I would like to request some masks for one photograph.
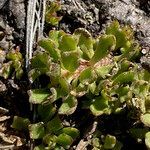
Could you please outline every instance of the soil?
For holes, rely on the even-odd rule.
[[[59,24],[56,28],[61,29],[69,33],[73,33],[74,30],[80,27],[85,28],[90,31],[93,36],[96,37],[103,33],[107,25],[111,22],[116,19],[122,24],[128,24],[132,27],[135,32],[135,36],[141,45],[142,49],[142,56],[140,60],[143,67],[150,71],[150,0],[61,0],[62,5],[62,9],[57,13],[63,17]],[[25,76],[19,81],[11,79],[7,80],[0,78],[0,109],[7,109],[2,113],[0,110],[0,119],[4,116],[10,116],[4,120],[0,120],[0,141],[5,145],[12,146],[13,142],[4,141],[4,136],[11,137],[9,136],[13,135],[17,137],[14,137],[16,146],[16,141],[20,141],[24,147],[25,140],[24,136],[20,133],[16,133],[10,126],[12,122],[12,118],[16,115],[24,117],[31,117],[30,114],[27,91],[29,88],[28,78]],[[25,37],[27,4],[27,0],[0,0],[0,34],[0,48],[6,51],[10,50],[13,47],[19,46],[21,51],[24,56],[25,54]],[[54,27],[47,25],[45,27],[45,32],[47,32]],[[134,142],[133,141],[128,143],[126,139],[125,140],[126,144],[132,145]],[[23,147],[15,149],[27,149],[29,148]],[[1,129],[2,126],[7,128],[3,130]],[[125,149],[131,149],[130,146]],[[143,146],[142,149],[146,149]],[[3,135],[1,133],[5,134]]]

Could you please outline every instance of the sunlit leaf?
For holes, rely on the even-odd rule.
[[[150,127],[150,114],[148,113],[147,113],[143,115],[142,114],[140,118],[143,124],[146,126]]]
[[[149,150],[150,148],[150,132],[147,132],[145,135],[145,142],[146,146],[148,149]]]
[[[50,92],[44,89],[32,89],[34,90],[29,90],[28,92],[29,98],[29,102],[35,104],[39,104],[46,100],[50,94]]]
[[[58,50],[56,45],[55,42],[51,41],[53,40],[47,39],[43,39],[38,42],[39,46],[41,46],[44,50],[45,48],[46,53],[47,51],[53,59],[54,61],[58,61],[58,60],[60,57],[60,51]]]
[[[77,103],[77,99],[73,96],[69,95],[71,96],[69,96],[65,99],[64,99],[63,103],[59,109],[59,114],[64,114],[69,115],[73,113],[74,113],[75,109],[76,111]]]
[[[75,128],[71,127],[66,127],[62,129],[62,132],[70,136],[74,139],[78,137],[79,135],[79,130]]]
[[[43,122],[41,122],[34,124],[30,124],[29,127],[30,138],[33,139],[39,139],[43,138],[43,137],[45,133],[44,126]]]
[[[78,28],[80,29],[75,30],[74,35],[76,35],[79,39],[78,44],[81,49],[83,52],[83,56],[84,58],[90,60],[88,59],[92,58],[93,54],[94,54],[93,47],[93,40],[91,35],[88,31],[83,28]]]
[[[64,147],[64,148],[68,149],[72,143],[73,141],[72,137],[64,133],[63,133],[59,135],[57,139],[57,143]]]
[[[79,77],[79,81],[83,84],[87,84],[88,82],[88,84],[92,82],[93,82],[96,77],[96,75],[92,69],[93,68],[89,67],[87,68],[81,72],[80,76]]]
[[[127,71],[129,72],[124,72],[120,74],[114,79],[113,84],[117,84],[118,83],[122,84],[127,83],[134,81],[134,79],[135,73],[132,71]]]
[[[62,125],[60,118],[57,116],[55,117],[50,121],[47,123],[46,128],[47,132],[50,133],[56,133],[61,129],[62,129],[63,126]]]
[[[107,135],[104,142],[104,148],[107,149],[111,149],[115,147],[116,143],[116,137],[111,135]]]
[[[59,42],[59,49],[63,52],[68,51],[72,51],[77,50],[77,40],[71,35],[67,34],[63,36],[62,37],[62,38]]]
[[[30,122],[28,118],[24,118],[16,116],[14,116],[12,126],[12,128],[19,130],[28,130],[28,126],[30,123]]]
[[[98,116],[99,116],[105,113],[109,113],[108,99],[107,101],[105,98],[101,97],[97,97],[92,101],[94,101],[92,105],[91,104],[90,109],[93,114],[93,115]]]
[[[97,42],[94,54],[95,55],[91,58],[90,63],[93,64],[94,64],[99,61],[106,56],[109,52],[115,48],[116,39],[115,38],[113,35],[104,35],[100,37],[98,42]]]
[[[78,52],[64,52],[63,51],[62,56],[61,60],[62,58],[62,63],[65,68],[66,69],[71,72],[74,72],[79,66],[79,56]]]

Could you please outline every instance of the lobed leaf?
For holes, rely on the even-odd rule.
[[[12,126],[12,128],[19,130],[28,130],[28,126],[30,123],[30,122],[28,118],[24,118],[16,116],[14,116]]]
[[[59,109],[58,113],[60,114],[64,114],[69,115],[73,113],[74,113],[75,109],[76,111],[77,105],[77,99],[73,96],[71,95],[69,96],[65,99],[64,99],[63,103]]]
[[[29,102],[33,104],[40,104],[46,100],[50,94],[50,92],[44,89],[32,89],[34,90],[29,90],[28,92],[29,98]]]
[[[111,35],[104,35],[99,38],[97,43],[96,44],[95,51],[93,56],[90,61],[91,64],[95,64],[96,63],[106,56],[107,56],[109,52],[115,48],[116,40],[115,36]]]
[[[44,137],[45,133],[44,126],[43,122],[41,122],[34,124],[30,124],[29,127],[30,138],[33,139],[40,139]]]

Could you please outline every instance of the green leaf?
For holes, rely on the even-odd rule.
[[[63,133],[59,135],[57,139],[57,143],[67,149],[69,149],[69,148],[73,141],[72,137],[64,133]]]
[[[51,63],[51,60],[49,56],[49,55],[44,52],[37,52],[33,58],[31,60],[31,67],[33,68],[40,69],[38,70],[43,69],[45,68],[47,72],[47,69],[48,71]]]
[[[20,61],[24,58],[22,58],[22,54],[20,52],[16,50],[13,50],[9,52],[6,57],[8,60],[15,61]]]
[[[57,115],[56,117],[52,119],[52,120],[47,123],[46,128],[47,132],[52,133],[57,133],[61,128],[62,130],[62,126],[63,127],[60,119]]]
[[[57,136],[56,135],[46,134],[46,135],[43,139],[44,144],[47,144],[49,148],[54,149],[55,145],[56,147],[56,142]]]
[[[58,50],[56,45],[55,42],[54,42],[50,39],[43,39],[38,42],[39,46],[40,46],[44,49],[46,50],[44,51],[47,51],[53,59],[54,61],[58,61],[60,57],[60,51]]]
[[[150,127],[150,114],[148,113],[147,113],[143,115],[142,114],[140,118],[143,124],[146,126]]]
[[[129,83],[133,81],[134,81],[135,73],[132,71],[127,71],[129,72],[124,72],[120,74],[114,79],[113,84],[118,84],[119,83],[120,84]]]
[[[28,118],[24,118],[16,116],[14,116],[12,126],[12,128],[19,130],[28,130],[28,126],[30,123],[30,122]]]
[[[77,50],[77,41],[74,37],[74,36],[67,34],[63,36],[62,37],[62,38],[59,42],[59,48],[62,52],[71,51]]]
[[[107,149],[113,149],[115,147],[116,143],[116,137],[111,135],[107,135],[104,142],[104,148]]]
[[[31,82],[32,82],[41,75],[44,74],[45,74],[49,75],[51,68],[51,59],[49,55],[43,52],[37,52],[33,58],[31,60],[31,69],[32,69],[29,73],[29,78]]]
[[[59,114],[64,114],[69,115],[73,113],[74,113],[75,109],[76,111],[77,105],[77,99],[73,96],[69,95],[71,96],[69,96],[65,99],[64,99],[63,103],[59,109]]]
[[[49,1],[51,2],[47,3],[46,8],[45,18],[46,22],[54,26],[58,24],[62,17],[58,17],[56,12],[61,9],[61,6],[59,2],[58,1],[54,2],[56,1]]]
[[[92,101],[94,101],[92,105],[91,103],[90,109],[93,114],[93,115],[98,116],[99,116],[105,113],[109,113],[108,100],[102,97],[97,97]]]
[[[29,98],[29,102],[35,104],[40,104],[48,98],[50,94],[50,92],[44,89],[32,89],[34,90],[29,90],[28,92]]]
[[[97,63],[99,61],[106,56],[108,56],[106,55],[110,52],[109,51],[114,49],[115,47],[116,40],[114,36],[112,35],[104,35],[100,37],[96,45],[95,50],[94,56],[91,58],[90,63],[93,64]]]
[[[110,72],[113,66],[114,65],[110,65],[106,66],[103,66],[95,68],[95,73],[96,71],[97,75],[103,78],[107,78],[106,77]]]
[[[87,84],[91,83],[95,80],[96,76],[94,72],[91,67],[89,67],[87,68],[81,72],[80,76],[79,77],[79,81],[83,84]]]
[[[62,132],[70,136],[74,139],[78,137],[79,135],[80,134],[78,129],[71,127],[66,127],[62,129]]]
[[[58,43],[61,37],[66,34],[63,30],[51,30],[49,33],[49,38],[55,42],[55,44],[57,47],[58,49],[59,44],[60,43]]]
[[[59,78],[60,88],[61,86],[61,91],[63,94],[63,96],[68,95],[68,94],[70,90],[70,85],[65,78],[61,77],[63,78]]]
[[[41,122],[34,124],[30,124],[29,127],[30,138],[33,139],[39,139],[43,138],[44,134],[45,136],[44,123],[42,122]]]
[[[5,79],[6,79],[10,76],[12,68],[12,61],[7,62],[9,63],[4,63],[2,66],[1,70],[0,71],[0,76],[4,78]]]
[[[113,35],[116,37],[116,45],[115,49],[117,50],[117,49],[125,46],[127,41],[127,37],[124,31],[121,29],[118,21],[114,21],[108,28],[107,26],[106,33],[106,34]]]
[[[74,72],[79,66],[79,53],[77,52],[63,52],[61,56],[62,58],[62,63],[65,68],[66,69],[71,72]]]
[[[38,115],[39,115],[41,120],[45,122],[49,121],[54,115],[56,112],[56,108],[51,104],[46,104],[44,105],[38,105]]]
[[[145,135],[145,144],[148,149],[149,150],[150,148],[150,132],[147,132]]]
[[[83,52],[83,57],[88,60],[91,59],[94,54],[93,47],[93,40],[91,35],[88,31],[83,28],[78,28],[80,29],[76,29],[74,33],[74,35],[78,37],[78,44],[80,48]]]

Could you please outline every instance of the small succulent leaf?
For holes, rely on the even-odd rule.
[[[88,60],[91,59],[94,54],[93,47],[93,40],[91,35],[88,31],[83,28],[78,28],[80,29],[76,29],[74,33],[74,35],[78,37],[78,45],[83,52],[84,57],[83,55],[83,57]]]
[[[51,70],[48,75],[50,77],[51,81],[51,86],[53,87],[54,85],[54,87],[59,83],[59,79],[61,75],[61,67],[59,63],[52,63],[51,66]]]
[[[113,80],[113,84],[119,84],[117,83],[121,84],[128,83],[134,81],[135,73],[132,71],[126,71],[128,72],[124,72],[120,74]]]
[[[94,72],[91,67],[89,67],[87,68],[81,72],[80,76],[79,77],[79,81],[83,84],[88,84],[94,81],[95,80],[95,76],[96,76]]]
[[[69,148],[73,141],[72,137],[64,133],[60,134],[57,138],[56,142],[60,145],[64,147],[65,149],[69,149]]]
[[[58,25],[59,21],[63,18],[62,17],[54,16],[54,17],[50,15],[52,14],[49,15],[47,14],[46,18],[46,22],[49,23],[54,26]],[[54,12],[54,14],[55,14],[55,13]]]
[[[50,120],[54,115],[56,112],[56,108],[51,104],[46,104],[44,105],[38,105],[38,114],[41,120],[41,121],[46,122]]]
[[[5,79],[9,78],[10,74],[11,74],[12,66],[12,61],[7,62],[9,63],[4,63],[2,66],[2,67],[0,71],[0,76],[4,78]]]
[[[45,146],[43,145],[38,145],[40,146],[35,146],[33,150],[45,150]]]
[[[146,126],[150,127],[150,114],[148,113],[141,115],[140,119],[142,123]]]
[[[46,70],[45,69],[41,70],[43,69],[37,70],[38,69],[33,69],[31,70],[30,70],[28,74],[30,82],[32,83],[41,75],[46,73]]]
[[[136,139],[141,139],[141,140],[145,138],[145,134],[148,132],[148,128],[131,128],[129,131],[132,137]]]
[[[49,121],[46,126],[46,131],[49,133],[56,133],[61,129],[63,128],[60,118],[58,116],[54,117],[51,121]]]
[[[46,22],[54,26],[58,24],[62,17],[58,17],[56,12],[60,10],[61,8],[61,6],[59,2],[57,1],[58,2],[52,1],[50,3],[49,1],[49,5],[48,3],[46,9],[45,18]]]
[[[123,86],[125,87],[120,87],[115,90],[116,93],[119,97],[126,96],[129,91],[131,90],[129,86]]]
[[[59,60],[60,56],[60,51],[58,50],[56,45],[55,42],[50,39],[45,39],[47,38],[43,39],[38,42],[39,46],[41,46],[44,50],[45,48],[46,53],[47,51],[53,59],[53,61],[57,61],[56,62]]]
[[[17,79],[20,79],[22,77],[23,73],[23,69],[22,68],[18,68],[20,69],[17,69],[15,75]]]
[[[80,133],[78,129],[71,127],[66,127],[62,129],[62,132],[70,136],[74,139],[78,137]]]
[[[58,49],[59,44],[60,43],[58,43],[61,37],[66,34],[63,30],[58,30],[60,31],[55,30],[51,30],[49,33],[49,40],[50,38],[53,42],[54,40],[54,42]]]
[[[150,132],[147,132],[145,135],[145,144],[148,150],[150,149]]]
[[[66,95],[69,93],[70,89],[70,85],[65,78],[61,77],[63,78],[59,78],[60,88],[61,86],[61,90],[65,96]]]
[[[108,55],[109,51],[114,49],[115,47],[116,40],[114,36],[112,35],[105,35],[100,37],[98,42],[97,42],[95,51],[93,56],[90,61],[91,64],[95,64],[96,63],[106,56]]]
[[[44,89],[33,89],[28,91],[29,98],[29,102],[35,104],[40,104],[46,100],[49,96],[50,94],[50,92]]]
[[[106,33],[106,34],[110,35],[114,35],[116,38],[116,45],[115,50],[117,50],[119,48],[124,47],[127,41],[127,37],[125,33],[125,31],[124,33],[122,29],[121,29],[118,21],[114,21],[108,28],[107,26]]]
[[[61,56],[63,67],[64,65],[64,68],[71,72],[74,72],[79,66],[79,53],[77,52],[63,52]]]
[[[43,52],[37,52],[37,53],[31,60],[31,68],[34,68],[35,70],[35,68],[40,70],[41,68],[43,70],[45,68],[47,72],[50,68],[51,60],[48,54]]]
[[[95,137],[92,139],[92,145],[94,148],[94,150],[99,150],[98,149],[99,147],[100,149],[101,144],[100,143],[100,139]],[[96,148],[97,148],[97,149],[96,149]]]
[[[75,109],[76,111],[77,105],[77,99],[73,96],[71,95],[69,96],[65,99],[64,99],[63,103],[59,109],[58,113],[60,114],[64,114],[69,115],[73,113],[74,113]]]
[[[134,82],[133,90],[134,94],[139,96],[139,97],[143,98],[149,95],[149,91],[150,87],[148,82],[143,80],[139,80],[139,81]]]
[[[57,136],[56,135],[46,134],[46,136],[44,136],[43,140],[44,144],[48,145],[49,148],[54,149],[55,145],[56,147],[56,142]]]
[[[30,123],[29,119],[28,118],[24,118],[16,116],[14,116],[12,126],[11,127],[18,130],[28,130],[28,126]]]
[[[41,122],[34,124],[30,124],[29,127],[30,138],[33,139],[40,139],[44,137],[45,133],[44,127],[44,123],[42,122]]]
[[[59,42],[59,49],[63,52],[69,51],[73,51],[77,50],[77,41],[74,37],[74,36],[67,34],[63,36],[62,36],[61,40]]]
[[[107,135],[105,138],[104,144],[104,148],[107,149],[113,149],[115,147],[116,143],[116,137],[111,135]]]
[[[108,65],[106,66],[102,66],[95,68],[95,71],[98,76],[103,78],[107,78],[106,77],[110,72],[113,66],[114,65]]]
[[[89,90],[93,95],[95,93],[96,87],[97,87],[96,82],[94,82],[88,85]]]
[[[15,50],[13,50],[9,52],[6,57],[8,60],[15,61],[22,61],[23,57],[22,59],[22,55],[19,51]]]
[[[93,114],[93,115],[98,116],[99,116],[108,112],[109,112],[108,101],[109,100],[107,100],[102,97],[98,97],[93,100],[94,102],[90,105],[90,109]]]
[[[51,93],[48,97],[46,101],[42,102],[45,103],[49,102],[48,103],[50,102],[51,103],[55,102],[58,98],[57,89],[56,89],[52,87],[53,88],[50,88]]]

